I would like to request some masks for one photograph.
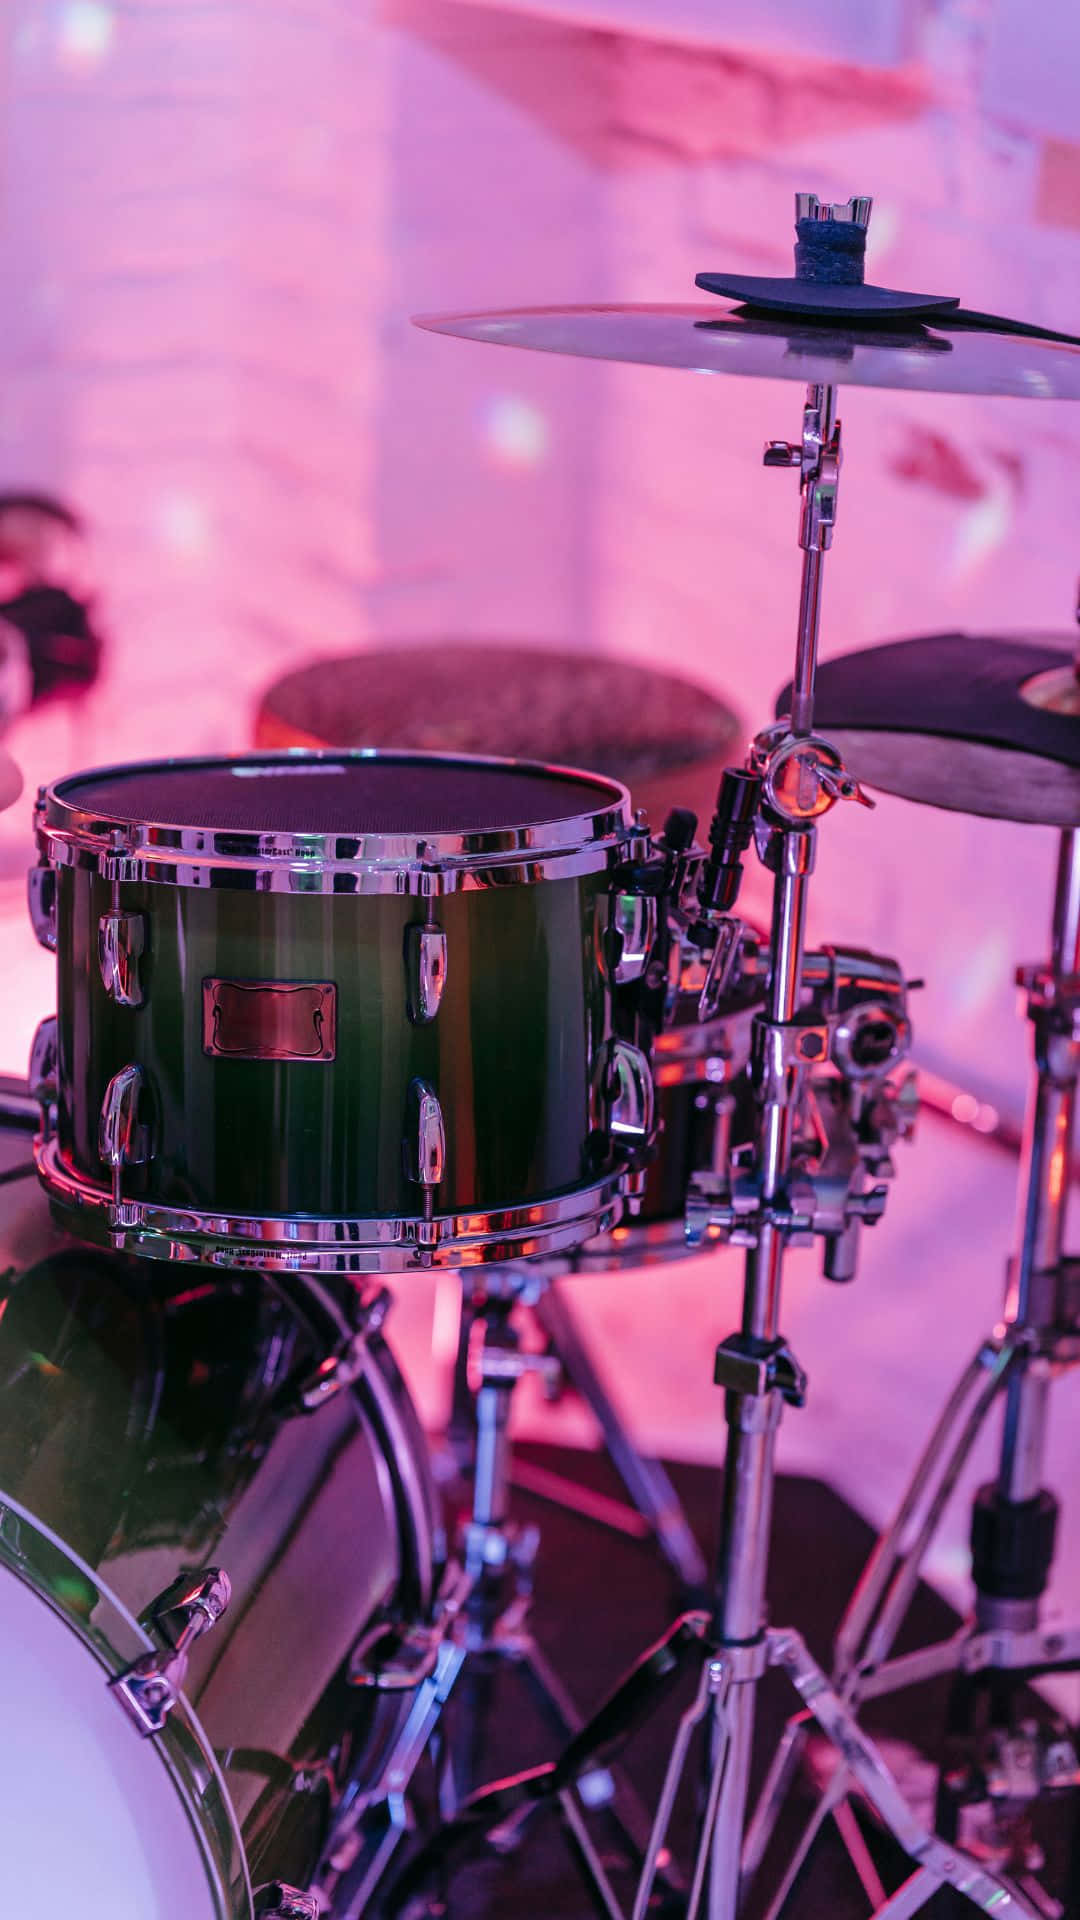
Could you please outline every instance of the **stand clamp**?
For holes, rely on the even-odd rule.
[[[766,467],[799,469],[802,503],[799,542],[804,551],[826,552],[831,545],[836,519],[839,478],[842,462],[841,423],[830,419],[827,388],[811,385],[804,409],[801,441],[769,440],[764,448],[763,463]]]
[[[807,1377],[788,1344],[781,1338],[766,1342],[745,1334],[734,1334],[721,1343],[716,1350],[713,1382],[735,1396],[762,1398],[776,1391],[789,1406],[800,1407],[805,1404]]]

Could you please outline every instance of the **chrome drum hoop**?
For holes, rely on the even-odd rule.
[[[336,1219],[317,1216],[235,1216],[166,1207],[157,1203],[125,1200],[115,1204],[110,1190],[83,1178],[62,1163],[56,1139],[36,1136],[33,1148],[38,1174],[53,1202],[76,1221],[79,1236],[110,1248],[167,1260],[189,1260],[215,1266],[345,1274],[371,1274],[471,1267],[567,1251],[613,1227],[620,1218],[628,1173],[623,1168],[599,1181],[544,1200],[505,1209],[437,1216]]]
[[[312,762],[327,765],[367,761],[443,763],[573,780],[598,788],[596,811],[529,825],[458,832],[432,831],[423,835],[227,830],[108,818],[71,804],[63,791],[82,782],[135,774],[144,763],[99,768],[69,775],[38,792],[34,822],[41,862],[51,867],[80,866],[116,882],[148,881],[170,886],[304,894],[437,896],[458,891],[567,878],[606,870],[646,854],[649,835],[633,823],[628,789],[610,778],[547,763],[452,753],[326,750],[169,761],[164,765],[193,772],[223,765],[268,768]],[[605,788],[611,799],[600,805]]]
[[[688,1244],[683,1217],[673,1219],[628,1221],[591,1240],[572,1255],[572,1271],[584,1273],[622,1270],[697,1258],[719,1248],[723,1243],[719,1230],[710,1228],[703,1239],[693,1245]]]
[[[143,1654],[161,1650],[111,1591],[69,1546],[17,1502],[0,1492],[0,1563],[37,1594],[76,1636],[101,1666],[103,1687]],[[253,1897],[243,1845],[230,1798],[212,1749],[186,1696],[180,1691],[160,1733],[142,1743],[149,1756],[159,1755],[176,1787],[203,1856],[211,1892],[220,1920],[252,1920]],[[54,1579],[58,1555],[72,1579],[73,1591],[88,1585],[96,1594],[91,1621],[63,1602]],[[140,1738],[132,1727],[131,1739]]]

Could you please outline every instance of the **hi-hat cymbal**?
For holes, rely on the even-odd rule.
[[[784,378],[802,382],[1036,398],[1080,399],[1080,348],[1055,341],[950,322],[948,313],[929,322],[880,323],[868,319],[842,324],[719,308],[714,305],[546,308],[486,313],[416,316],[416,324],[428,330],[479,341],[574,356],[762,378]]]
[[[919,637],[870,648],[820,663],[817,671],[814,729],[838,748],[849,770],[861,784],[928,805],[988,817],[1060,827],[1080,827],[1080,684],[1075,667],[1076,647],[1069,637],[1029,635],[999,637],[953,633]],[[777,713],[788,711],[790,687],[778,698]]]

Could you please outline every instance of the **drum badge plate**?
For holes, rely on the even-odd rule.
[[[203,1050],[210,1057],[255,1060],[296,1061],[332,1061],[336,1054],[336,985],[329,983],[203,979]]]

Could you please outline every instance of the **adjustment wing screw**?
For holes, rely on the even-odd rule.
[[[796,468],[802,465],[802,448],[784,440],[771,440],[766,442],[763,457],[763,463],[766,467],[777,468]]]

